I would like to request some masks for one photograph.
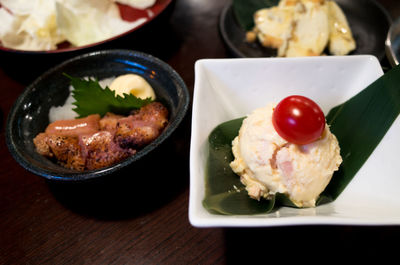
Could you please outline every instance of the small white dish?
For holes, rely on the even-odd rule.
[[[215,59],[205,59],[197,61],[195,67],[195,80],[192,121],[192,131],[190,157],[190,184],[189,219],[192,225],[198,227],[246,227],[323,224],[340,225],[400,225],[400,196],[398,192],[400,164],[397,160],[397,151],[400,146],[400,121],[398,117],[379,145],[340,196],[333,202],[312,208],[301,209],[282,207],[270,214],[240,216],[211,214],[202,205],[205,192],[205,171],[208,152],[207,142],[210,132],[220,123],[247,115],[253,110],[270,102],[277,102],[288,95],[297,94],[309,97],[317,102],[326,114],[333,107],[346,101],[381,76],[383,72],[376,57],[368,55],[359,55],[355,56],[332,56],[300,58]]]

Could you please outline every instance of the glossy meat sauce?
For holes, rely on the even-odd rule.
[[[90,115],[84,118],[71,120],[60,120],[50,124],[43,133],[38,134],[33,140],[39,154],[56,159],[58,163],[67,168],[73,169],[81,171],[86,170],[91,170],[100,168],[110,166],[134,154],[140,149],[151,142],[159,136],[168,123],[168,110],[160,103],[154,102],[143,107],[139,110],[126,117],[108,112],[102,119],[98,114]]]

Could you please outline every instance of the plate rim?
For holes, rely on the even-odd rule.
[[[122,37],[128,35],[141,28],[148,24],[164,12],[171,4],[175,0],[162,0],[166,2],[158,12],[153,14],[153,16],[149,18],[144,22],[137,26],[129,30],[107,39],[93,43],[87,44],[82,46],[65,48],[50,50],[42,50],[38,51],[22,50],[4,47],[0,41],[0,52],[10,53],[17,54],[25,54],[34,55],[39,54],[37,55],[44,54],[65,54],[69,53],[88,49],[107,43]],[[147,9],[151,9],[154,5],[153,6]]]

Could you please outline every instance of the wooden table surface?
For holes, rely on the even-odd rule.
[[[357,256],[382,258],[396,255],[397,243],[400,236],[400,226],[302,226],[246,229],[242,228],[214,228],[200,229],[191,226],[188,220],[189,172],[190,111],[159,157],[163,162],[160,170],[148,165],[148,174],[153,180],[139,180],[135,178],[125,179],[115,178],[87,184],[73,185],[51,183],[23,169],[11,156],[5,144],[5,128],[6,118],[13,103],[29,82],[52,64],[52,59],[14,58],[2,54],[0,58],[0,108],[1,112],[0,163],[0,264],[221,264],[258,259],[266,263],[275,258],[284,261],[293,258],[312,260],[317,253],[321,253],[330,260],[343,260],[348,254]],[[220,12],[229,0],[176,0],[174,6],[160,19],[134,36],[101,48],[125,48],[143,51],[155,55],[168,63],[182,76],[192,95],[194,82],[194,62],[201,58],[221,58],[230,57],[220,37],[217,25]],[[394,18],[400,15],[400,2],[396,0],[379,0]]]

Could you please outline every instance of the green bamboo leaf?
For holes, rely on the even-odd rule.
[[[212,195],[223,193],[231,190],[235,190],[235,187],[242,187],[240,180],[234,172],[230,168],[229,164],[233,159],[233,155],[231,149],[231,142],[236,136],[244,118],[240,118],[222,124],[216,127],[211,133],[209,137],[209,155],[207,163],[206,194],[211,196]]]
[[[279,1],[280,0],[233,0],[233,11],[237,20],[239,24],[243,29],[247,31],[251,30],[254,26],[254,23],[253,16],[256,11],[263,8],[266,8],[278,5]]]
[[[341,149],[341,154],[343,162],[338,172],[337,171],[323,194],[336,199],[348,184],[377,146],[399,114],[400,110],[400,66],[395,67],[358,94],[344,103],[332,109],[327,116],[327,121],[332,131],[338,139]]]
[[[263,199],[259,201],[249,198],[247,191],[243,190],[244,191],[238,192],[232,191],[211,196],[207,196],[203,201],[203,206],[210,212],[215,214],[236,215],[247,215],[260,214],[267,213],[274,209],[274,205],[275,201],[273,197],[271,200],[265,200]]]
[[[356,95],[344,103],[333,108],[328,114],[326,118],[331,130],[337,137],[340,145],[343,162],[339,170],[334,175],[330,183],[318,199],[317,205],[335,200],[345,188],[365,162],[379,143],[400,113],[400,66],[397,66]],[[267,213],[279,206],[296,207],[284,194],[278,194],[271,200],[265,200],[257,201],[249,198],[245,189],[239,178],[231,169],[229,164],[233,159],[231,148],[231,142],[237,134],[244,118],[240,118],[220,124],[211,133],[209,139],[209,154],[206,173],[206,192],[203,206],[212,213],[225,214],[254,214]]]
[[[244,118],[240,118],[222,124],[216,127],[209,136],[209,154],[207,162],[206,175],[206,184],[205,191],[206,195],[203,201],[203,206],[212,213],[225,214],[256,214],[269,212],[274,207],[274,200],[263,200],[259,201],[249,198],[244,186],[240,181],[239,177],[231,170],[229,164],[233,159],[233,155],[231,149],[231,142],[237,135]]]

